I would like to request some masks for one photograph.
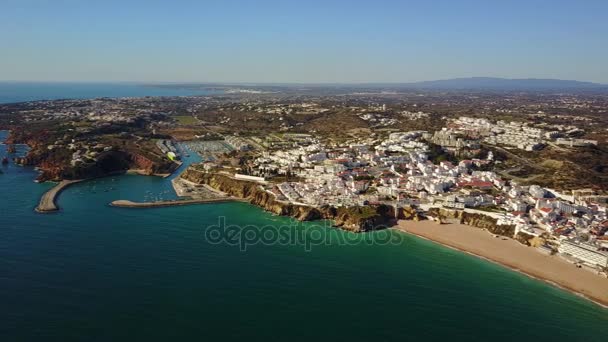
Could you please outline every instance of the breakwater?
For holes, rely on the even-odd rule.
[[[61,192],[71,185],[75,183],[81,182],[83,180],[63,180],[44,194],[35,210],[40,213],[47,213],[54,212],[60,210],[57,204],[57,199]]]
[[[144,202],[135,202],[127,200],[117,200],[110,203],[110,205],[115,207],[132,208],[155,208],[162,207],[179,206],[199,204],[212,203],[235,202],[246,202],[245,200],[234,198],[209,198],[205,199],[177,200],[166,201]]]

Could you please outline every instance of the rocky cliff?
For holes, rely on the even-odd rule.
[[[176,169],[178,165],[168,160],[164,160],[163,162],[155,162],[151,160],[145,156],[138,153],[128,153],[126,160],[129,164],[129,168],[143,170],[143,172],[150,175],[171,173]]]
[[[544,237],[538,237],[521,231],[516,234],[514,238],[519,242],[526,245],[534,247],[538,247],[544,244],[546,240]]]
[[[348,231],[359,232],[375,230],[385,228],[394,224],[397,218],[408,219],[418,218],[416,211],[411,208],[402,209],[396,212],[394,207],[386,205],[367,206],[343,208],[338,208],[330,206],[326,206],[319,208],[293,204],[277,200],[274,195],[266,191],[257,183],[233,179],[228,175],[217,173],[208,173],[190,167],[180,176],[184,179],[199,184],[206,184],[216,189],[235,197],[247,199],[252,203],[268,211],[278,215],[289,216],[302,221],[325,219],[332,220],[336,226]]]
[[[460,223],[479,228],[485,229],[494,234],[513,238],[515,233],[515,226],[511,225],[498,225],[496,219],[486,215],[473,213],[469,213],[459,210],[455,210],[440,208],[431,208],[428,214],[439,218],[444,221],[456,220]]]
[[[60,181],[66,179],[80,179],[93,178],[130,169],[137,169],[148,175],[172,173],[178,165],[165,158],[151,157],[144,152],[137,149],[114,146],[111,150],[100,152],[96,157],[76,166],[71,165],[73,151],[65,147],[60,147],[52,149],[48,149],[49,141],[54,141],[55,137],[45,130],[32,132],[20,130],[11,130],[10,134],[6,141],[7,144],[19,143],[28,145],[30,149],[26,156],[14,159],[17,164],[37,167],[40,171],[37,181]]]
[[[463,211],[440,208],[431,208],[428,214],[437,217],[442,221],[456,220],[460,223],[483,229],[487,229],[490,233],[515,239],[517,241],[525,245],[530,246],[537,247],[543,244],[546,240],[542,237],[537,237],[529,234],[522,231],[515,233],[516,230],[514,225],[498,225],[497,220],[487,215],[472,213],[468,213]]]
[[[69,161],[60,154],[46,151],[39,149],[33,149],[24,157],[14,159],[17,164],[37,167],[40,171],[37,181],[60,181],[66,179],[82,179],[93,178],[124,171],[131,169],[135,169],[142,170],[142,173],[152,175],[172,172],[178,165],[169,161],[161,163],[155,162],[139,154],[120,151],[110,151],[100,154],[94,162],[72,166]]]

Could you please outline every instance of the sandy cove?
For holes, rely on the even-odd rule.
[[[447,224],[441,225],[433,221],[400,221],[395,228],[400,230],[441,244],[497,263],[530,276],[579,294],[603,306],[608,308],[608,279],[587,270],[578,268],[560,257],[543,254],[534,248],[526,246],[512,239],[503,240],[502,237],[497,238],[492,234],[482,229],[460,224]]]

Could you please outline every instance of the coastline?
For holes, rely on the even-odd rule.
[[[481,258],[533,278],[573,293],[608,309],[608,279],[581,268],[577,268],[572,264],[556,256],[545,255],[531,247],[525,246],[512,239],[503,240],[503,237],[497,238],[482,229],[460,224],[452,224],[440,225],[431,221],[399,221],[397,226],[392,228],[441,245],[449,248]]]

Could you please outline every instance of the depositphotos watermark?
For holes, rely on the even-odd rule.
[[[388,230],[386,226],[373,227],[365,233],[336,232],[334,227],[327,221],[320,221],[312,226],[304,226],[301,222],[295,221],[288,225],[243,225],[227,224],[225,216],[220,216],[216,225],[206,226],[205,231],[205,240],[211,244],[223,244],[237,247],[242,251],[247,251],[248,247],[260,245],[269,246],[275,245],[288,246],[302,246],[305,251],[311,251],[314,246],[329,245],[401,245],[404,240],[404,235]]]

